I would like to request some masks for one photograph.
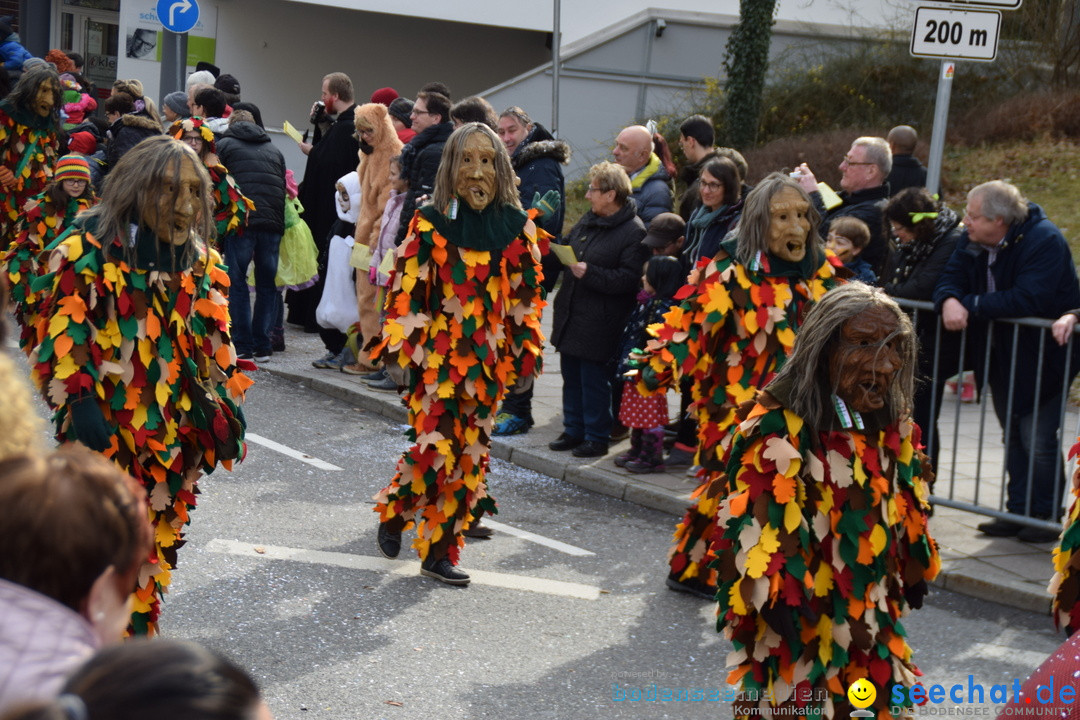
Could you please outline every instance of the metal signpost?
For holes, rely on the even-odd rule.
[[[931,194],[940,192],[941,169],[951,92],[956,60],[992,61],[996,58],[1002,14],[997,10],[1014,10],[1020,7],[1022,0],[948,0],[949,7],[925,6],[917,8],[909,52],[915,57],[942,58],[935,108],[926,187]],[[988,10],[970,8],[998,8]]]
[[[200,10],[197,0],[158,0],[156,7],[157,16],[163,26],[161,52],[160,93],[162,97],[167,94],[184,88],[187,63],[187,33],[198,24]]]

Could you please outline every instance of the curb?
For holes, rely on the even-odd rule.
[[[492,438],[491,456],[518,466],[568,482],[584,489],[619,499],[681,518],[690,503],[689,492],[679,493],[653,484],[642,478],[596,466],[596,461],[568,460],[572,455],[551,451],[543,447],[524,446],[498,438]],[[946,560],[938,576],[930,585],[952,592],[1031,612],[1050,615],[1050,598],[1043,589],[997,574],[992,577],[947,569],[949,564]],[[337,373],[313,376],[286,370],[262,366],[262,370],[400,423],[407,423],[407,411],[396,395],[366,389],[356,381]]]

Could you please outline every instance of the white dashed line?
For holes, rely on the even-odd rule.
[[[578,557],[595,556],[593,552],[527,531],[523,530],[489,519],[485,517],[483,524],[501,532],[549,547],[563,553]]]
[[[301,461],[321,469],[333,471],[342,471],[342,468],[286,446],[253,433],[247,432],[244,438],[249,442],[254,443]]]
[[[309,563],[407,576],[419,576],[419,561],[389,560],[383,558],[335,552],[256,544],[214,538],[205,545],[206,549],[211,552],[248,557]],[[576,583],[470,569],[466,568],[473,584],[588,600],[598,600],[601,592],[599,587]]]

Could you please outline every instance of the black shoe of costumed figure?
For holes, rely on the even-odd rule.
[[[447,557],[435,559],[430,557],[422,562],[421,574],[451,585],[461,586],[468,585],[470,581],[469,575],[455,567]]]
[[[674,577],[669,575],[666,580],[666,584],[668,588],[674,591],[690,594],[706,600],[715,601],[716,588],[711,586],[696,578],[692,578],[681,581]]]
[[[380,523],[378,527],[377,536],[377,542],[380,553],[387,559],[394,559],[398,557],[401,547],[401,532],[394,533],[389,530],[386,523]]]
[[[463,536],[475,539],[488,539],[492,536],[494,531],[491,527],[482,524],[482,520],[477,520],[467,529],[462,531]]]

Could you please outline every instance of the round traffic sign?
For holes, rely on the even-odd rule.
[[[197,0],[158,0],[156,8],[158,17],[165,29],[178,33],[185,33],[195,27],[199,19],[199,8]]]

